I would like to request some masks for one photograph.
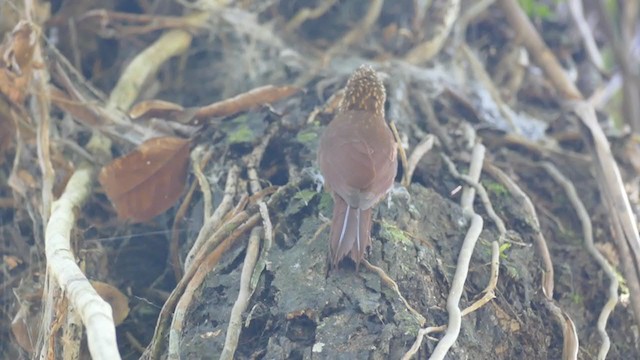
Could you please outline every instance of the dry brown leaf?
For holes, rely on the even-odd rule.
[[[147,221],[164,212],[174,204],[181,194],[185,186],[189,157],[190,140],[173,137],[160,137],[146,141],[132,152],[111,162],[102,169],[99,176],[99,180],[109,198],[114,205],[119,217],[136,222],[142,222]]]
[[[181,123],[189,123],[194,117],[198,109],[190,108],[185,109],[181,105],[166,101],[160,100],[146,100],[148,101],[143,101],[137,104],[130,110],[129,115],[134,120],[142,119],[159,118]]]
[[[9,255],[4,255],[3,258],[3,262],[6,267],[10,271],[14,269],[23,263],[23,261],[19,258],[15,256]]]
[[[0,48],[1,55],[0,62],[0,93],[4,94],[12,102],[17,105],[22,104],[26,98],[27,88],[31,78],[33,65],[32,60],[37,38],[37,32],[32,23],[25,21],[20,21],[14,29],[8,43]]]
[[[195,118],[192,122],[192,125],[198,125],[203,118],[216,117],[227,116],[256,107],[262,105],[274,102],[293,95],[302,89],[294,86],[283,86],[279,87],[271,85],[267,85],[253,89],[247,92],[228,99],[211,104],[198,109],[195,114]]]
[[[269,85],[256,88],[244,93],[228,99],[224,100],[199,108],[183,108],[181,105],[161,100],[151,100],[143,101],[137,104],[130,110],[129,114],[132,119],[139,119],[158,118],[195,126],[200,125],[205,118],[229,116],[259,106],[277,101],[290,96],[300,91],[300,88],[292,86],[284,86],[280,87]]]
[[[162,117],[168,114],[185,111],[181,105],[166,101],[153,99],[140,102],[133,106],[129,112],[129,116],[133,119],[157,117]]]
[[[24,169],[19,169],[17,173],[18,176],[26,186],[30,189],[36,189],[38,186],[38,182],[35,178],[28,170]]]
[[[125,320],[129,313],[130,309],[128,305],[128,298],[117,288],[109,284],[98,281],[90,281],[96,291],[105,301],[109,303],[112,309],[114,323],[117,327]]]

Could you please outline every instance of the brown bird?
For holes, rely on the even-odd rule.
[[[344,96],[335,117],[328,125],[321,137],[317,157],[318,162],[326,184],[333,195],[334,203],[330,240],[330,261],[332,267],[336,267],[342,259],[348,256],[358,265],[364,257],[365,252],[371,245],[372,207],[391,189],[397,172],[397,148],[393,135],[385,120],[384,106],[386,97],[384,85],[374,70],[366,65],[362,65],[352,74],[347,83]]]

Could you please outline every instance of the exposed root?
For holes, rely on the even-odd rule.
[[[288,23],[286,24],[285,29],[286,32],[293,32],[305,22],[311,19],[316,19],[320,17],[330,10],[333,5],[337,3],[338,0],[327,0],[322,2],[315,8],[304,8],[298,11]]]
[[[394,290],[409,312],[415,317],[418,322],[420,326],[424,326],[426,319],[417,311],[411,306],[401,293],[399,288],[396,282],[390,277],[386,273],[383,269],[374,265],[370,264],[367,259],[363,259],[363,263],[367,269],[376,273],[387,286]]]
[[[70,305],[79,311],[83,323],[87,329],[89,349],[94,359],[120,359],[111,308],[94,289],[77,264],[71,249],[70,236],[76,217],[76,209],[80,208],[89,196],[94,170],[89,166],[85,165],[78,168],[69,181],[65,191],[61,197],[53,203],[51,216],[46,229],[45,244],[49,273],[55,282],[49,285],[54,286],[60,286],[69,300]],[[48,352],[43,348],[44,353]]]
[[[551,258],[545,239],[541,231],[540,225],[535,208],[529,197],[526,194],[514,181],[498,168],[488,163],[485,163],[485,168],[488,172],[508,189],[516,201],[520,202],[523,208],[529,215],[529,219],[532,223],[532,228],[535,229],[534,240],[537,246],[539,254],[542,258],[544,269],[542,280],[542,290],[545,297],[545,305],[557,321],[563,332],[563,359],[574,359],[577,354],[579,343],[573,322],[568,315],[553,302],[554,280],[553,264]]]
[[[209,182],[204,174],[202,170],[201,162],[204,162],[204,159],[212,157],[212,150],[209,148],[206,152],[201,146],[197,146],[192,152],[192,157],[193,171],[198,181],[203,198],[204,214],[204,218],[206,219],[210,218],[213,210],[212,198],[211,189]]]
[[[410,184],[410,179],[408,176],[408,168],[409,170],[408,163],[406,153],[403,146],[402,147],[402,142],[399,133],[395,124],[392,120],[390,123],[390,127],[395,138],[396,144],[400,157],[403,170],[403,175],[401,183],[406,189]]]
[[[444,359],[449,350],[456,340],[459,334],[461,325],[462,313],[459,307],[459,303],[467,276],[470,260],[476,243],[483,228],[483,219],[473,211],[473,202],[476,190],[471,187],[466,186],[463,191],[461,202],[464,215],[471,223],[466,235],[459,255],[455,273],[447,301],[447,309],[449,316],[449,322],[447,326],[445,334],[436,347],[430,358],[431,359]],[[470,177],[475,183],[479,180],[483,162],[485,150],[484,146],[480,144],[476,144],[474,148],[470,168]],[[412,349],[418,350],[423,336],[427,334],[426,330],[420,332]],[[415,352],[408,351],[402,359],[409,359]]]
[[[225,237],[216,237],[210,241],[211,247],[206,246],[202,249],[210,248],[212,251],[200,252],[194,263],[193,267],[194,271],[190,271],[190,277],[184,276],[188,281],[185,286],[184,290],[176,304],[171,323],[169,335],[168,358],[177,360],[180,356],[180,343],[184,328],[187,313],[197,291],[207,277],[213,270],[218,263],[221,257],[231,246],[238,238],[251,229],[257,224],[260,218],[260,214],[255,214],[249,218],[245,211],[239,218],[246,218],[246,220],[230,233],[223,230],[228,227],[224,225],[222,231],[215,232],[218,234],[229,234]]]
[[[539,254],[542,258],[544,269],[542,280],[542,289],[546,298],[553,298],[554,282],[554,273],[552,260],[544,236],[541,231],[540,223],[534,206],[530,199],[526,194],[510,177],[497,167],[487,162],[484,167],[486,171],[500,183],[506,187],[516,201],[520,203],[525,212],[529,215],[530,226],[534,229],[534,242],[538,249]]]
[[[199,232],[198,236],[188,253],[185,259],[185,263],[184,267],[185,271],[189,271],[192,263],[200,249],[215,230],[218,229],[223,219],[231,210],[233,200],[236,195],[240,168],[237,166],[233,166],[228,170],[224,194],[222,200],[210,218],[206,218],[204,223]]]
[[[261,227],[254,227],[251,232],[248,243],[245,258],[243,265],[240,283],[240,288],[238,296],[232,308],[223,349],[219,359],[224,360],[233,360],[235,352],[241,331],[242,325],[242,314],[246,309],[250,300],[253,289],[251,285],[251,279],[254,272],[260,246],[260,239]]]
[[[410,185],[414,172],[417,167],[420,160],[431,150],[433,146],[435,141],[435,137],[430,134],[424,137],[420,143],[416,145],[407,162],[406,170],[406,183],[403,183],[403,186],[407,187]],[[403,181],[405,179],[403,176]]]
[[[405,60],[412,64],[418,64],[426,62],[432,59],[441,51],[448,36],[452,29],[456,19],[458,18],[460,10],[460,0],[448,0],[442,2],[441,11],[442,13],[440,17],[441,21],[434,29],[431,37],[427,40],[419,44],[409,51],[405,56]]]
[[[594,246],[592,225],[590,217],[575,188],[572,182],[567,178],[552,164],[547,161],[541,164],[552,178],[561,185],[575,210],[582,225],[583,234],[585,245],[588,251],[606,274],[610,281],[608,299],[602,309],[598,318],[597,326],[602,342],[598,355],[598,359],[605,359],[610,347],[610,340],[606,330],[606,325],[609,315],[614,309],[618,301],[618,292],[619,284],[617,276],[614,269],[600,252]]]

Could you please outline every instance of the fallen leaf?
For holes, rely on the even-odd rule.
[[[21,105],[25,100],[27,93],[27,88],[32,75],[32,59],[37,39],[37,32],[34,26],[30,22],[24,21],[20,21],[14,29],[8,42],[0,48],[0,81],[0,93],[2,93],[12,102],[17,105]]]
[[[145,222],[169,209],[179,198],[185,186],[188,168],[190,140],[173,137],[160,137],[146,141],[132,152],[111,162],[102,169],[99,176],[99,180],[120,218],[137,222]]]
[[[259,106],[277,101],[290,96],[300,91],[300,88],[293,86],[276,86],[268,85],[253,89],[247,92],[225,100],[221,101],[199,108],[195,114],[195,118],[191,124],[194,125],[199,125],[200,120],[204,118],[227,116]]]
[[[116,326],[120,325],[125,320],[129,313],[130,309],[128,305],[128,298],[117,288],[109,284],[98,281],[90,281],[96,291],[105,301],[109,303],[112,308],[113,319]]]
[[[181,105],[162,100],[147,100],[136,104],[129,112],[129,116],[134,120],[155,118],[159,118],[181,123],[189,123],[193,118],[197,110],[198,109],[189,108],[185,109]]]
[[[162,100],[154,100],[147,100],[140,102],[133,106],[129,112],[129,116],[133,119],[146,118],[153,117],[157,117],[167,114],[165,113],[180,112],[185,110],[181,105],[166,101]]]
[[[24,262],[19,258],[15,256],[9,255],[4,255],[3,258],[3,262],[4,264],[8,269],[10,271],[14,269]]]

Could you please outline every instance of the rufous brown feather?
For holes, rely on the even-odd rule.
[[[385,121],[384,107],[386,96],[384,85],[376,73],[370,66],[363,65],[352,74],[347,83],[344,97],[334,118],[326,128],[321,138],[318,153],[318,162],[326,184],[332,192],[334,203],[330,240],[330,261],[332,267],[336,267],[342,259],[348,256],[358,265],[371,245],[371,232],[372,208],[391,188],[397,172],[397,148],[393,135]]]

